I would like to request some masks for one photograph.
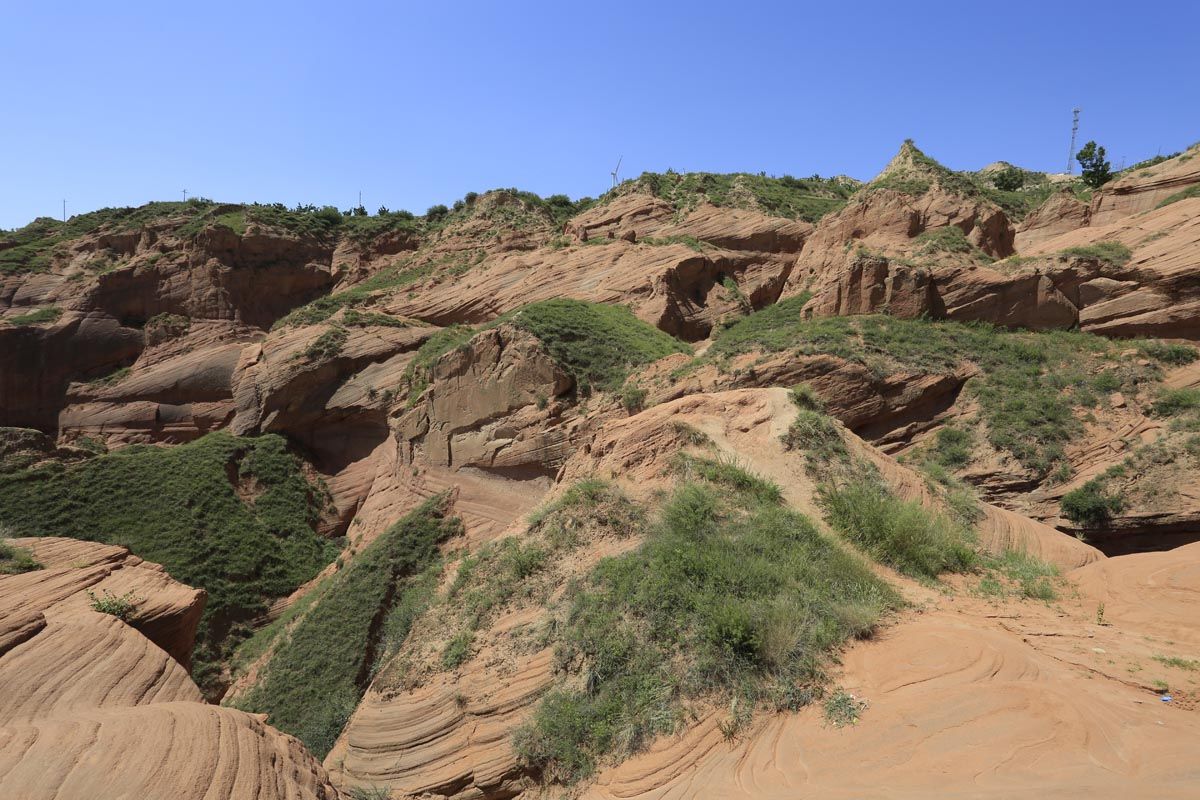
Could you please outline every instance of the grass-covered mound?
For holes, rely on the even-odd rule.
[[[867,635],[881,613],[899,603],[898,596],[860,561],[780,502],[778,488],[731,465],[692,458],[679,465],[686,477],[647,526],[645,541],[631,552],[601,560],[586,578],[572,586],[556,609],[551,631],[557,644],[557,660],[568,677],[541,701],[531,721],[516,735],[519,755],[548,780],[569,783],[589,776],[601,761],[634,753],[658,734],[674,731],[687,722],[693,704],[714,704],[730,709],[723,727],[732,738],[757,709],[797,709],[822,695],[823,669],[830,651],[851,636]],[[580,493],[575,502],[586,505],[594,495]],[[549,521],[569,510],[560,507],[548,514]]]
[[[799,354],[828,354],[860,363],[881,377],[898,371],[949,372],[968,362],[978,365],[980,374],[967,384],[977,398],[990,445],[1013,455],[1023,466],[1042,476],[1065,465],[1064,445],[1083,430],[1075,411],[1097,406],[1110,392],[1121,391],[1136,394],[1138,386],[1162,379],[1161,365],[1175,365],[1196,358],[1195,348],[1170,346],[1151,341],[1113,342],[1102,337],[1074,331],[1013,331],[985,324],[901,319],[889,316],[834,317],[806,320],[801,317],[803,297],[784,301],[744,317],[718,333],[705,358],[718,361],[740,353],[789,351]],[[1119,353],[1131,346],[1158,363],[1142,367]]]
[[[771,177],[761,174],[739,173],[722,174],[712,173],[644,173],[632,183],[645,188],[656,196],[671,202],[678,210],[694,208],[702,199],[717,206],[756,210],[769,215],[815,222],[826,214],[842,207],[857,188],[858,183],[842,179],[814,176],[802,179],[791,176]]]
[[[194,671],[198,684],[211,686],[219,662],[236,639],[246,634],[243,625],[264,612],[269,599],[287,595],[336,557],[336,547],[314,531],[327,502],[326,493],[309,482],[282,437],[239,438],[223,433],[214,433],[178,447],[133,446],[70,465],[57,463],[0,471],[0,522],[19,536],[60,536],[123,545],[142,558],[163,564],[175,580],[207,590],[208,601],[198,634]]]
[[[536,336],[561,366],[573,375],[583,391],[592,386],[608,391],[619,388],[631,369],[674,353],[688,352],[687,346],[668,334],[640,320],[624,307],[566,299],[555,299],[527,305],[507,316],[506,320]]]
[[[265,677],[237,704],[244,709],[268,714],[271,724],[300,738],[319,759],[327,754],[368,685],[375,666],[405,638],[412,621],[432,591],[431,571],[439,565],[438,543],[462,530],[459,521],[442,516],[443,498],[434,498],[401,519],[350,561],[347,567],[326,581],[317,598],[278,644],[266,667]]]

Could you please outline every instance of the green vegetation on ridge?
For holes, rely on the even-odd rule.
[[[1083,429],[1073,410],[1096,405],[1104,394],[1120,390],[1136,391],[1136,386],[1161,378],[1159,366],[1142,367],[1116,357],[1121,347],[1133,345],[1162,363],[1173,364],[1188,356],[1155,342],[1134,342],[1118,345],[1102,337],[1073,331],[1036,332],[1004,329],[985,324],[903,319],[887,316],[833,317],[805,320],[800,314],[806,298],[790,298],[743,318],[717,333],[705,359],[717,361],[742,353],[791,351],[803,355],[829,354],[858,363],[880,376],[906,370],[940,373],[955,371],[968,361],[979,367],[979,373],[966,386],[978,399],[988,441],[995,448],[1012,454],[1022,465],[1044,476],[1064,461],[1063,446]]]
[[[574,678],[549,692],[516,738],[517,752],[547,780],[571,784],[592,774],[600,762],[639,751],[657,734],[673,732],[686,722],[689,704],[706,700],[729,705],[730,717],[721,725],[727,736],[734,737],[758,709],[797,709],[822,696],[828,653],[849,637],[868,635],[880,615],[900,602],[898,596],[859,559],[819,532],[807,518],[783,507],[767,483],[732,466],[693,458],[682,468],[697,480],[681,482],[647,530],[644,543],[630,552],[601,560],[586,579],[570,587],[553,625],[557,662]]]
[[[440,564],[438,544],[461,531],[459,520],[443,517],[444,498],[433,498],[392,525],[325,583],[314,603],[283,636],[265,667],[265,674],[237,705],[246,710],[267,713],[273,725],[298,737],[320,759],[327,754],[368,685],[374,669],[389,654],[389,638],[394,648],[406,637],[411,623],[432,592],[430,581],[420,579]]]
[[[802,180],[788,175],[776,178],[761,174],[739,173],[644,173],[632,183],[647,188],[654,195],[670,202],[679,210],[694,208],[702,198],[717,206],[757,210],[768,215],[814,222],[824,215],[842,207],[857,188],[856,182],[834,178],[815,176]]]

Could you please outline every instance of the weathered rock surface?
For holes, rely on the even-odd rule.
[[[1091,224],[1101,226],[1107,225],[1126,217],[1154,209],[1164,200],[1187,189],[1200,184],[1200,142],[1179,156],[1119,178],[1103,186],[1094,196],[1090,209]]]
[[[130,555],[124,548],[66,539],[12,539],[14,545],[31,550],[44,569],[0,578],[0,740],[0,795],[27,800],[90,800],[97,797],[190,798],[242,797],[335,800],[339,796],[318,764],[299,743],[243,712],[207,705],[185,670],[204,594],[171,580],[161,568]],[[127,624],[116,617],[91,610],[88,591],[133,594],[136,604]]]

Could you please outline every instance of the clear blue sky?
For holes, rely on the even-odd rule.
[[[649,170],[765,171],[769,173],[874,175],[907,136],[951,168],[972,169],[1001,158],[1035,169],[1062,170],[1067,156],[1071,106],[1083,106],[1081,137],[1106,144],[1114,165],[1180,149],[1200,138],[1200,4],[1189,2],[806,3],[794,2],[568,2],[276,3],[42,2],[5,0],[0,18],[0,63],[6,119],[0,129],[0,227],[19,227],[38,215],[58,215],[64,197],[70,213],[197,194],[220,200],[353,205],[361,189],[365,206],[423,210],[471,191],[513,185],[543,194],[595,195],[606,189],[615,160],[623,154],[623,177]]]

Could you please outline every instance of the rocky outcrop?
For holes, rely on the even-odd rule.
[[[331,324],[284,329],[243,350],[233,376],[233,397],[236,410],[230,429],[237,435],[259,432],[281,432],[306,446],[316,457],[318,467],[331,474],[367,455],[388,436],[387,411],[396,402],[395,393],[417,348],[437,329],[420,325],[396,327],[384,325],[344,326],[335,321]]]
[[[0,575],[0,716],[0,795],[31,800],[89,800],[96,797],[195,798],[254,797],[284,800],[336,800],[339,796],[322,769],[299,743],[243,712],[207,705],[185,670],[204,594],[171,580],[161,568],[130,555],[124,548],[66,539],[13,539],[12,544],[31,551],[44,568],[18,575]],[[104,598],[106,592],[132,600],[134,607],[127,621],[91,609],[89,591]]]
[[[457,468],[468,467],[511,476],[553,476],[569,451],[570,427],[555,419],[560,403],[549,404],[572,389],[573,381],[546,352],[535,337],[507,324],[479,333],[467,346],[444,355],[431,370],[430,385],[418,403],[398,420],[395,433],[405,462]]]
[[[1040,206],[1022,220],[1015,230],[1014,246],[1017,252],[1024,252],[1034,245],[1054,237],[1088,225],[1090,220],[1090,207],[1076,198],[1072,191],[1064,189],[1055,193]]]
[[[144,347],[142,331],[126,327],[113,318],[100,313],[81,313],[67,312],[52,326],[0,327],[0,426],[31,427],[47,432],[56,432],[59,413],[66,404],[65,392],[71,381],[98,378],[134,362]]]
[[[1165,199],[1200,184],[1200,142],[1180,155],[1149,167],[1132,172],[1104,185],[1093,198],[1090,209],[1091,224],[1099,226],[1108,225],[1130,216],[1155,209]]]

